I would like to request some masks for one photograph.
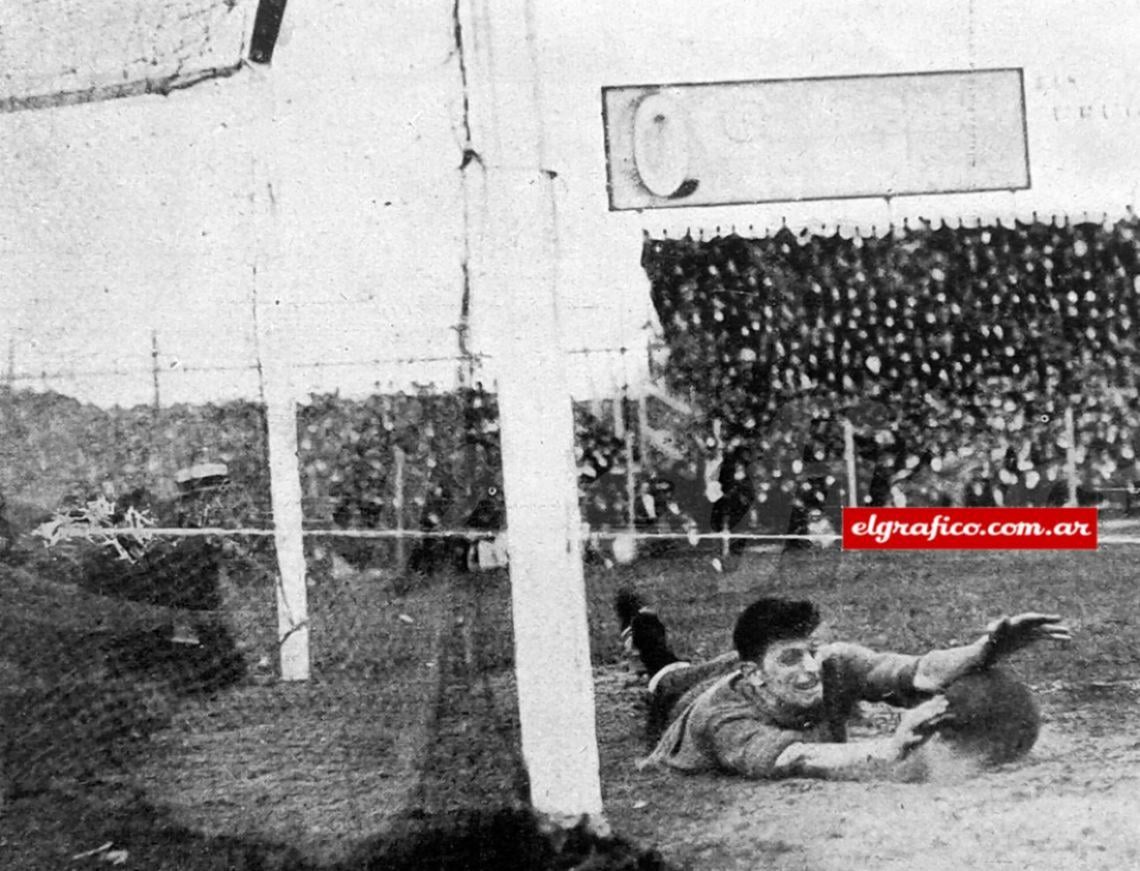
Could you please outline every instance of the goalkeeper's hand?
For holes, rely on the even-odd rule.
[[[1050,615],[1033,612],[1027,612],[1012,617],[1004,616],[990,623],[982,640],[980,667],[988,667],[1000,660],[1040,640],[1069,641],[1073,636],[1068,626],[1062,623],[1059,615]]]
[[[949,709],[949,703],[945,695],[938,695],[904,712],[890,740],[898,759],[904,758],[936,733],[939,729],[953,721],[953,715]]]

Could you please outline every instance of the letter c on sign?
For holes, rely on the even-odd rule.
[[[690,195],[696,188],[697,182],[689,177],[690,162],[689,125],[684,110],[671,100],[660,94],[650,94],[640,101],[635,111],[633,125],[633,148],[635,165],[642,184],[655,196],[676,198]]]

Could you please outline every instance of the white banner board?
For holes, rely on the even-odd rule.
[[[1030,181],[1023,80],[1020,68],[666,85],[604,87],[602,93],[611,210],[1027,189]]]

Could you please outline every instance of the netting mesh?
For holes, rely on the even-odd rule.
[[[297,413],[312,678],[300,684],[279,680],[278,576],[264,409],[259,403],[159,404],[104,410],[13,379],[0,391],[2,524],[0,575],[0,716],[5,835],[21,867],[44,868],[109,843],[91,862],[126,848],[139,863],[163,868],[173,843],[204,857],[201,868],[411,861],[392,852],[422,838],[460,860],[455,838],[522,844],[527,780],[520,747],[497,396],[493,379],[474,378],[472,360],[458,361],[469,376],[461,389],[380,390],[368,396],[310,395]],[[1137,638],[1119,614],[1131,595],[1128,551],[1103,548],[1097,554],[854,554],[789,546],[787,534],[838,512],[845,484],[843,420],[853,426],[858,493],[870,504],[998,501],[1039,505],[1074,471],[1081,492],[1127,533],[1137,434],[1132,323],[1136,316],[1134,226],[916,232],[877,242],[795,239],[652,242],[644,252],[670,353],[654,390],[625,386],[575,406],[575,440],[605,801],[619,829],[655,842],[689,799],[715,808],[718,793],[708,784],[643,814],[657,783],[630,764],[644,749],[642,684],[624,658],[612,604],[618,589],[632,586],[666,616],[676,652],[700,660],[722,653],[739,608],[763,592],[818,599],[835,636],[910,652],[969,637],[997,613],[1033,607],[1065,613],[1079,629],[1078,643],[1060,659],[1028,655],[1021,673],[1062,717],[1071,714],[1090,673],[1101,683],[1135,680]],[[723,529],[771,536],[759,542],[717,539]],[[465,828],[441,823],[474,811],[488,812]],[[538,846],[517,861],[545,861]],[[883,726],[874,713],[861,727]]]
[[[34,0],[21,4],[20,16],[9,16],[0,38],[0,56],[5,60],[0,76],[0,108],[12,111],[112,95],[115,90],[132,93],[180,86],[211,72],[237,67],[243,56],[257,0],[168,0],[160,3],[76,2],[69,0]]]
[[[312,680],[294,685],[278,681],[277,565],[272,531],[264,410],[255,403],[104,410],[53,394],[9,389],[4,396],[3,478],[5,535],[0,584],[4,798],[22,807],[55,808],[60,789],[120,807],[139,802],[179,832],[225,837],[316,863],[340,861],[370,837],[406,822],[473,808],[523,806],[527,790],[519,753],[508,582],[503,568],[475,574],[477,538],[502,526],[494,397],[481,391],[450,395],[390,394],[356,401],[317,396],[298,413],[305,523]],[[22,841],[32,868],[60,851]]]

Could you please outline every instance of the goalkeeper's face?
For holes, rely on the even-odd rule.
[[[822,702],[823,687],[816,643],[810,637],[772,642],[767,648],[759,665],[759,673],[770,696],[790,708],[808,710],[816,707]]]

